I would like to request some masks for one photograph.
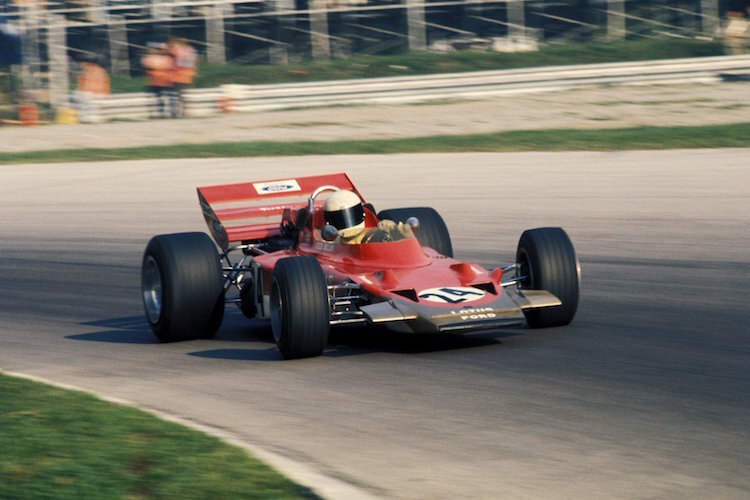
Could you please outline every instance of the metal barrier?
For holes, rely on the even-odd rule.
[[[81,98],[77,99],[79,109],[86,109],[86,113],[79,113],[79,120],[83,123],[99,123],[117,120],[145,120],[161,117],[159,102],[154,94],[150,93],[141,92],[137,93],[125,93],[89,99],[87,103],[81,103]],[[185,105],[184,114],[188,117],[197,117],[214,115],[218,113],[218,104],[221,100],[222,93],[221,89],[193,89],[185,91],[184,97]],[[165,106],[164,113],[168,112],[169,107]]]
[[[473,97],[559,90],[584,86],[620,84],[652,84],[713,83],[722,81],[721,75],[732,72],[750,72],[750,55],[670,60],[553,67],[420,76],[269,85],[223,85],[217,88],[186,90],[184,94],[184,117],[203,117],[226,113],[245,113],[292,108],[321,106],[384,103],[402,103],[461,97]],[[146,93],[128,93],[91,100],[86,122],[102,122],[114,120],[144,120],[157,115],[158,104],[154,95]]]

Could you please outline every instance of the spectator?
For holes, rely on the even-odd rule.
[[[107,71],[93,58],[80,61],[80,70],[77,79],[77,83],[76,100],[79,112],[79,120],[84,123],[95,121],[94,112],[94,99],[106,97],[110,94],[110,80]]]
[[[169,46],[169,53],[173,60],[172,77],[173,90],[172,109],[172,117],[182,117],[184,114],[184,91],[193,84],[193,79],[197,69],[197,55],[195,49],[187,43],[185,39],[179,38],[170,40]]]
[[[100,97],[109,95],[110,91],[110,84],[109,77],[106,70],[94,60],[83,60],[80,64],[80,71],[77,80],[77,90],[89,93]]]
[[[158,44],[148,44],[147,53],[141,60],[142,67],[145,69],[148,89],[154,94],[157,106],[157,112],[156,116],[160,118],[169,117],[168,113],[170,106],[172,83],[173,60],[167,52],[167,48],[165,44],[162,43]]]

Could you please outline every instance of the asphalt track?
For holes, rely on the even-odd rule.
[[[750,314],[747,303],[750,286],[750,150],[697,150],[657,152],[357,156],[0,166],[1,239],[0,244],[0,368],[75,385],[214,428],[374,495],[391,498],[527,498],[532,497],[747,498],[750,493]],[[571,326],[536,332],[518,328],[464,336],[418,337],[348,330],[335,333],[322,358],[282,362],[266,325],[248,322],[231,309],[216,339],[163,345],[156,343],[143,318],[139,292],[139,261],[148,238],[157,233],[204,229],[194,186],[345,170],[377,208],[431,204],[443,214],[452,233],[456,255],[488,266],[512,261],[517,240],[524,228],[546,225],[564,226],[576,245],[584,270],[579,313]]]

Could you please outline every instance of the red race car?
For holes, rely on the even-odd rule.
[[[153,236],[145,250],[142,266],[142,292],[146,316],[155,335],[164,342],[213,337],[221,324],[226,303],[234,303],[250,318],[270,319],[274,340],[285,359],[318,356],[324,351],[332,325],[383,325],[392,330],[415,333],[452,332],[494,328],[525,323],[532,329],[569,324],[575,315],[579,296],[580,268],[572,243],[561,228],[541,228],[524,231],[520,239],[514,264],[488,270],[477,264],[454,259],[450,237],[442,217],[432,208],[402,208],[377,212],[362,197],[345,173],[197,188],[200,204],[214,242],[205,233],[195,232]]]

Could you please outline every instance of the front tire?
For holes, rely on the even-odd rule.
[[[211,239],[204,233],[195,232],[160,235],[153,237],[149,242],[144,253],[142,264],[142,293],[146,317],[154,333],[161,342],[170,342],[213,337],[221,324],[224,312],[224,293],[222,268],[216,248]]]
[[[558,297],[563,304],[559,306],[526,310],[524,312],[529,328],[542,328],[566,325],[570,323],[575,315],[579,299],[580,279],[580,266],[572,242],[562,228],[538,228],[525,231],[519,241],[516,258],[518,276],[527,277],[519,284],[520,289],[546,290]]]
[[[404,223],[411,217],[416,217],[419,221],[419,227],[416,232],[416,236],[421,245],[429,247],[441,254],[448,257],[453,257],[453,250],[450,235],[446,225],[443,219],[435,209],[428,207],[415,207],[411,208],[407,208],[383,210],[377,215],[380,220],[386,219]]]
[[[270,301],[271,324],[275,342],[285,359],[295,359],[318,356],[322,354],[327,344],[330,327],[330,316],[326,278],[319,263],[312,256],[281,258],[275,265],[271,284]]]

